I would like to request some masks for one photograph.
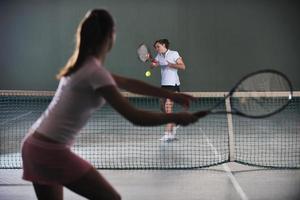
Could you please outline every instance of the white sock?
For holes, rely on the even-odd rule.
[[[172,129],[172,133],[175,137],[176,133],[176,132],[179,127],[180,126],[174,126]]]

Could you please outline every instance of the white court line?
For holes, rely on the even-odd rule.
[[[14,121],[27,116],[28,115],[32,114],[32,111],[25,113],[17,116],[13,118],[5,120],[5,121],[0,123],[0,125],[3,125],[9,122]]]
[[[242,200],[248,200],[248,198],[240,185],[232,173],[229,167],[226,163],[222,164],[222,165],[227,175],[231,181],[235,189],[240,196]],[[204,134],[204,132],[201,127],[200,130],[204,136],[206,138],[207,142],[212,149],[212,150],[217,158],[221,161],[221,156],[218,152],[217,150],[210,141],[208,137]]]

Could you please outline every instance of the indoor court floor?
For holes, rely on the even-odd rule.
[[[155,199],[166,200],[253,200],[296,200],[300,199],[300,193],[299,189],[300,183],[300,170],[281,170],[262,168],[256,168],[234,163],[228,163],[213,167],[190,170],[100,170],[101,173],[112,183],[122,196],[124,200],[151,200]],[[32,185],[28,182],[21,180],[22,170],[6,169],[0,169],[0,200],[27,200],[36,199]],[[86,199],[64,188],[64,196],[66,200],[77,200]]]

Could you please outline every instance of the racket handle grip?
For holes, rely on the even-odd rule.
[[[209,115],[209,111],[200,111],[196,112],[193,114],[199,118],[201,118],[207,115],[208,113]]]

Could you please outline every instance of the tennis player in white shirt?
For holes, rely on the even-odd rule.
[[[160,67],[161,71],[161,87],[170,91],[175,92],[180,92],[180,82],[178,74],[178,70],[185,70],[185,65],[182,58],[177,51],[169,50],[169,41],[166,39],[160,39],[155,41],[153,45],[157,53],[156,57],[151,61],[151,67],[153,68]],[[164,135],[161,139],[163,141],[171,141],[176,139],[175,135],[177,127],[174,123],[170,123],[166,125]],[[173,113],[173,107],[174,103],[171,99],[167,98],[161,101],[161,105],[162,109],[165,113]]]

